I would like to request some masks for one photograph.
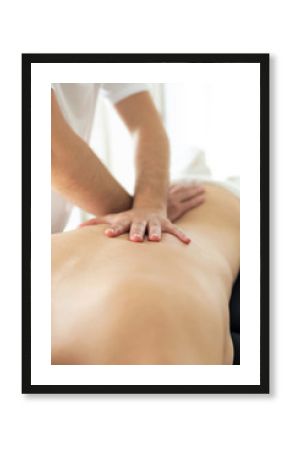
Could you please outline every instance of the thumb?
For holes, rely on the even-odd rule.
[[[107,223],[105,217],[96,217],[91,219],[90,219],[80,224],[78,228],[83,228],[83,227],[95,225],[99,224],[103,224]]]

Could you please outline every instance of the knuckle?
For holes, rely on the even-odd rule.
[[[149,225],[151,229],[152,228],[159,228],[161,225],[159,221],[151,221]]]
[[[164,225],[170,228],[173,228],[174,226],[170,220],[168,219],[167,218],[164,222]]]

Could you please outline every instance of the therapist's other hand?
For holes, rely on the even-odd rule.
[[[190,210],[199,206],[205,201],[205,190],[203,186],[194,182],[180,182],[171,185],[168,192],[167,213],[169,219],[173,222],[177,220]]]
[[[109,237],[116,237],[129,232],[129,239],[134,242],[143,242],[146,232],[148,236],[148,240],[157,242],[161,241],[162,233],[168,233],[174,235],[181,241],[186,244],[189,244],[191,240],[179,228],[172,224],[170,220],[166,216],[166,212],[162,210],[158,210],[147,208],[132,208],[132,209],[119,213],[106,215],[101,217],[97,217],[85,222],[80,225],[82,227],[90,225],[103,224],[107,224],[110,226],[105,230],[105,234]]]

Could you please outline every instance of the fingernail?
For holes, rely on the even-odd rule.
[[[115,232],[115,230],[111,228],[105,230],[105,234],[114,234]]]
[[[142,237],[139,235],[132,235],[131,239],[138,241],[142,241]]]

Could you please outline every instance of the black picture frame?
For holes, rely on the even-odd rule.
[[[170,54],[34,54],[22,54],[22,393],[36,393],[115,394],[208,394],[212,393],[221,394],[231,393],[248,394],[269,393],[269,243],[269,66],[270,54],[247,53],[243,54],[190,54],[186,53]],[[260,250],[260,384],[254,385],[31,385],[31,378],[31,66],[35,63],[133,63],[260,63]]]

